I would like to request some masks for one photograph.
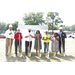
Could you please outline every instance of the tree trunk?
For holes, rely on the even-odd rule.
[[[53,34],[53,22],[52,24],[52,36]]]
[[[53,21],[52,24],[52,36],[53,34],[53,28],[54,20],[51,21]]]

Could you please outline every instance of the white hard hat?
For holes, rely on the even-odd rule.
[[[11,23],[9,26],[10,27],[12,27]]]
[[[61,26],[59,29],[63,29]]]
[[[18,26],[17,30],[20,29]]]

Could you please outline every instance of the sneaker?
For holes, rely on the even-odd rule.
[[[9,54],[4,55],[7,57],[8,55]]]

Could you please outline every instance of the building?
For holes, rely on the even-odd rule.
[[[28,33],[28,28],[31,28],[32,33],[35,34],[37,29],[40,30],[41,34],[43,35],[45,31],[48,31],[48,26],[46,25],[18,25],[19,29],[20,28],[23,35],[24,37],[27,31]]]

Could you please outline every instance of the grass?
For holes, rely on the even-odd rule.
[[[66,52],[66,56],[65,57],[61,55],[60,56],[59,52],[57,56],[53,56],[51,50],[50,50],[48,59],[46,56],[45,58],[45,56],[42,48],[41,52],[41,56],[42,55],[40,59],[39,57],[34,54],[36,54],[34,49],[33,48],[35,47],[32,46],[32,56],[30,58],[26,59],[25,56],[25,50],[24,46],[25,48],[24,43],[23,41],[23,46],[22,51],[23,57],[6,57],[5,54],[5,39],[0,39],[0,62],[75,62],[75,48],[74,43],[75,45],[75,39],[68,38],[67,40],[66,38],[66,44],[65,42],[66,48],[65,46]],[[12,52],[13,54],[15,50],[14,49],[14,42],[12,48]],[[48,47],[51,48],[51,47],[52,46]],[[50,44],[51,46],[51,43]]]

